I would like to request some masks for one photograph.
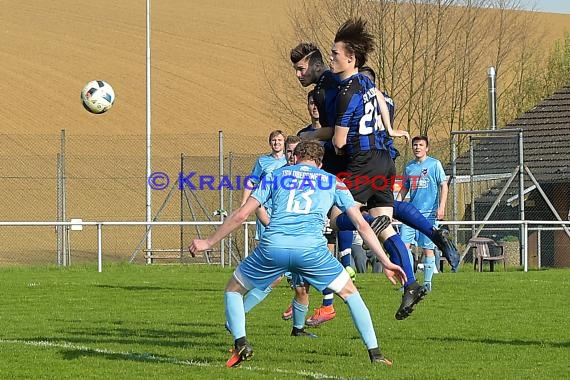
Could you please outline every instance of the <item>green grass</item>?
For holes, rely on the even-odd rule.
[[[119,265],[104,267],[103,273],[97,273],[95,267],[53,268],[9,268],[0,270],[3,300],[0,310],[0,377],[14,379],[283,379],[340,378],[363,379],[523,379],[568,378],[570,374],[570,318],[568,312],[570,270],[480,273],[466,271],[455,274],[443,273],[434,277],[434,290],[406,321],[396,321],[393,315],[399,304],[400,294],[392,288],[382,275],[358,275],[357,284],[371,312],[382,349],[394,362],[392,369],[371,365],[345,305],[336,298],[337,318],[314,331],[319,339],[295,338],[289,336],[291,325],[279,317],[293,295],[284,283],[247,316],[248,338],[256,351],[253,359],[237,369],[226,369],[224,365],[233,338],[224,330],[223,289],[232,269],[206,266],[146,266]],[[320,303],[320,296],[312,289],[312,308]]]

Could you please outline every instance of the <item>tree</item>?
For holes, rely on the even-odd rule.
[[[531,48],[532,14],[518,12],[520,0],[381,0],[375,1],[353,0],[299,0],[289,10],[296,41],[280,41],[279,48],[284,58],[283,64],[272,73],[268,70],[268,79],[276,82],[272,88],[279,117],[287,126],[307,119],[301,99],[304,93],[294,78],[288,58],[289,49],[300,41],[312,41],[319,46],[327,58],[336,28],[349,17],[360,15],[367,19],[369,28],[377,37],[377,48],[370,57],[370,64],[377,72],[378,86],[391,94],[397,105],[395,128],[405,129],[412,134],[430,135],[434,141],[449,139],[450,131],[487,128],[487,112],[481,113],[481,101],[486,92],[486,73],[489,66],[495,66],[500,79],[508,86],[503,90],[506,100],[508,91],[521,94],[536,50]],[[553,65],[562,69],[564,65],[552,61]]]

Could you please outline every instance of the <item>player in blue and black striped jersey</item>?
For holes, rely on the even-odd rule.
[[[375,84],[358,70],[366,64],[367,56],[374,48],[373,36],[366,30],[366,23],[362,18],[347,20],[337,31],[331,51],[330,62],[331,71],[339,76],[341,81],[336,100],[336,117],[333,143],[337,149],[343,149],[348,157],[346,181],[350,184],[350,190],[356,201],[367,206],[371,215],[383,220],[391,220],[393,208],[392,180],[396,175],[395,165],[385,144],[386,134],[379,129],[378,115],[386,114],[387,108],[384,97],[378,97]],[[408,278],[405,284],[401,304],[396,313],[396,319],[403,319],[409,316],[418,302],[422,300],[426,293],[425,289],[415,280],[413,265],[409,259],[407,249],[400,237],[389,223],[381,222],[382,229],[378,229],[379,237],[393,262],[403,267]],[[335,220],[337,227],[344,229],[343,224]],[[388,125],[389,119],[383,123]]]
[[[301,43],[291,50],[290,59],[294,67],[296,76],[303,87],[314,85],[313,98],[318,110],[320,127],[309,131],[301,131],[300,137],[304,139],[311,139],[315,138],[322,141],[325,149],[322,169],[334,175],[344,172],[346,167],[346,160],[337,154],[331,140],[334,130],[334,111],[339,82],[338,77],[332,74],[325,65],[320,51],[313,43]],[[350,266],[350,262],[353,232],[346,230],[338,230],[336,234],[337,240],[337,246],[341,263],[351,274],[354,279],[355,272]],[[333,319],[336,315],[333,305],[333,293],[329,290],[325,290],[325,296],[322,304],[307,321],[308,326],[317,326],[329,320]]]
[[[416,207],[411,203],[394,200],[394,209],[393,216],[408,226],[419,231],[430,239],[439,249],[442,252],[452,268],[452,272],[457,272],[459,265],[460,257],[455,246],[448,236],[448,231],[443,228],[439,228],[430,220],[424,217]],[[383,96],[388,106],[390,125],[379,124],[378,130],[387,135],[385,146],[389,150],[391,158],[394,160],[398,157],[399,153],[393,144],[393,140],[389,137],[399,137],[404,136],[409,141],[409,133],[402,131],[395,131],[389,126],[393,125],[395,107],[393,99],[384,92],[377,91],[377,97]],[[377,79],[374,70],[366,66],[359,68],[359,72],[369,77],[373,83]],[[409,252],[410,260],[414,260],[410,250]]]
[[[319,91],[315,98],[319,111],[322,128],[302,134],[301,137],[309,139],[314,138],[329,141],[334,133],[334,126],[329,123],[336,118],[336,99],[339,86],[338,77],[331,74],[323,61],[322,55],[316,45],[304,42],[298,45],[291,50],[290,58],[299,82],[305,87],[314,84]],[[435,242],[440,247],[449,246],[449,242],[442,237],[417,210],[412,207],[398,207],[394,210],[394,217],[401,221],[427,234],[431,231]],[[347,156],[334,156],[325,154],[323,168],[332,173],[337,174],[346,170]],[[382,120],[388,128],[392,125],[393,111],[391,115],[389,106],[382,115]],[[350,248],[352,241],[352,231],[346,231],[348,236],[347,243]],[[343,240],[341,238],[343,230],[339,235],[339,251],[341,251]],[[344,229],[355,229],[348,222]],[[392,149],[392,158],[397,157]],[[326,164],[333,161],[334,165]],[[408,206],[408,204],[402,204],[402,206]],[[328,156],[333,159],[327,160]]]

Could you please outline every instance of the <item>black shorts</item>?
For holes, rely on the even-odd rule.
[[[328,151],[330,150],[326,150],[323,158],[322,169],[323,170],[331,174],[336,175],[339,173],[346,171],[347,161],[347,156],[336,155],[335,153]]]
[[[355,200],[362,204],[366,204],[367,208],[382,207],[392,207],[394,198],[392,187],[394,178],[396,174],[395,164],[387,150],[372,150],[359,152],[351,157],[346,169],[347,175],[345,179],[345,184],[349,189]]]

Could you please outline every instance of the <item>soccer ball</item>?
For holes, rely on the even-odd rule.
[[[87,83],[81,92],[81,98],[84,108],[93,114],[100,114],[109,110],[113,105],[115,98],[115,94],[113,89],[110,84],[102,80],[94,80]]]

